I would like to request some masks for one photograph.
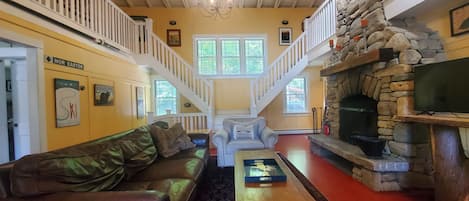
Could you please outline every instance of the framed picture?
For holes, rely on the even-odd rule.
[[[80,101],[79,86],[79,82],[77,81],[61,79],[56,78],[54,81],[55,97],[56,119],[56,127],[59,128],[78,125],[80,124]]]
[[[279,44],[282,45],[290,45],[292,41],[292,28],[288,27],[283,27],[279,28]]]
[[[137,119],[143,119],[145,115],[145,111],[144,94],[144,88],[142,87],[136,87],[136,96],[137,114]]]
[[[99,106],[108,106],[113,105],[114,97],[114,93],[113,86],[102,85],[100,84],[95,84],[94,87],[94,105]]]
[[[167,42],[168,46],[181,46],[181,33],[180,29],[168,29],[167,32]]]
[[[466,3],[466,4],[450,10],[450,15],[451,35],[454,36],[464,34],[469,32],[469,3]]]

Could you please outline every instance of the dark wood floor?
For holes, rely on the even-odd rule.
[[[432,200],[432,191],[424,190],[416,190],[400,192],[374,192],[362,184],[356,181],[348,174],[340,170],[334,166],[328,161],[312,153],[311,152],[309,143],[307,139],[307,135],[281,135],[275,149],[284,154],[322,193],[329,201],[428,201]]]

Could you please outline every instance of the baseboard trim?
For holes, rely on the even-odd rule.
[[[320,132],[320,130],[318,129],[297,129],[293,130],[274,130],[274,132],[280,135],[287,135],[304,134],[315,134]]]

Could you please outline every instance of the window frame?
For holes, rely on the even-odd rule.
[[[268,67],[267,64],[268,53],[267,44],[267,34],[248,34],[244,35],[240,34],[236,35],[228,35],[224,34],[220,35],[213,35],[199,34],[193,36],[193,62],[195,66],[196,74],[199,76],[214,79],[237,78],[254,78],[265,72]],[[200,74],[199,70],[198,61],[198,40],[216,40],[216,56],[217,54],[216,63],[216,74],[210,75]],[[263,41],[263,51],[264,55],[263,62],[263,69],[261,73],[255,74],[247,74],[246,64],[246,60],[245,41],[252,39],[259,39]],[[240,66],[240,74],[223,74],[223,67],[222,44],[222,40],[239,40]]]
[[[291,116],[299,116],[308,115],[311,113],[308,108],[309,108],[310,102],[310,97],[309,88],[310,88],[309,84],[309,80],[307,76],[303,74],[301,75],[296,76],[286,85],[285,86],[283,96],[283,107],[284,107],[283,111],[284,115]],[[297,79],[298,78],[304,79],[304,83],[305,103],[305,111],[301,112],[291,112],[287,110],[288,105],[287,96],[287,87],[293,79]]]
[[[158,115],[158,110],[157,112],[158,107],[157,105],[158,101],[157,94],[157,81],[165,81],[172,85],[175,88],[176,92],[176,111],[175,111],[170,114],[178,114],[180,110],[180,95],[176,87],[171,83],[169,81],[158,76],[153,79],[153,91],[152,89],[153,97],[154,108],[153,111],[155,116],[162,116],[167,115],[166,113],[161,115]]]

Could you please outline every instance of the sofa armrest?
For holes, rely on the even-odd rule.
[[[223,129],[219,129],[221,130],[217,131],[215,135],[213,135],[213,143],[218,147],[216,148],[220,148],[222,147],[228,143],[228,138],[229,140],[228,133]]]
[[[267,127],[265,127],[261,134],[261,139],[264,144],[265,148],[274,148],[274,145],[277,143],[278,139],[278,135],[271,129]]]
[[[39,201],[79,201],[89,200],[98,201],[170,201],[169,197],[167,194],[157,191],[105,191],[101,192],[65,192],[50,194],[51,195],[40,196],[36,199]]]
[[[187,135],[191,138],[191,141],[198,147],[209,147],[209,134],[203,133],[191,133]]]

